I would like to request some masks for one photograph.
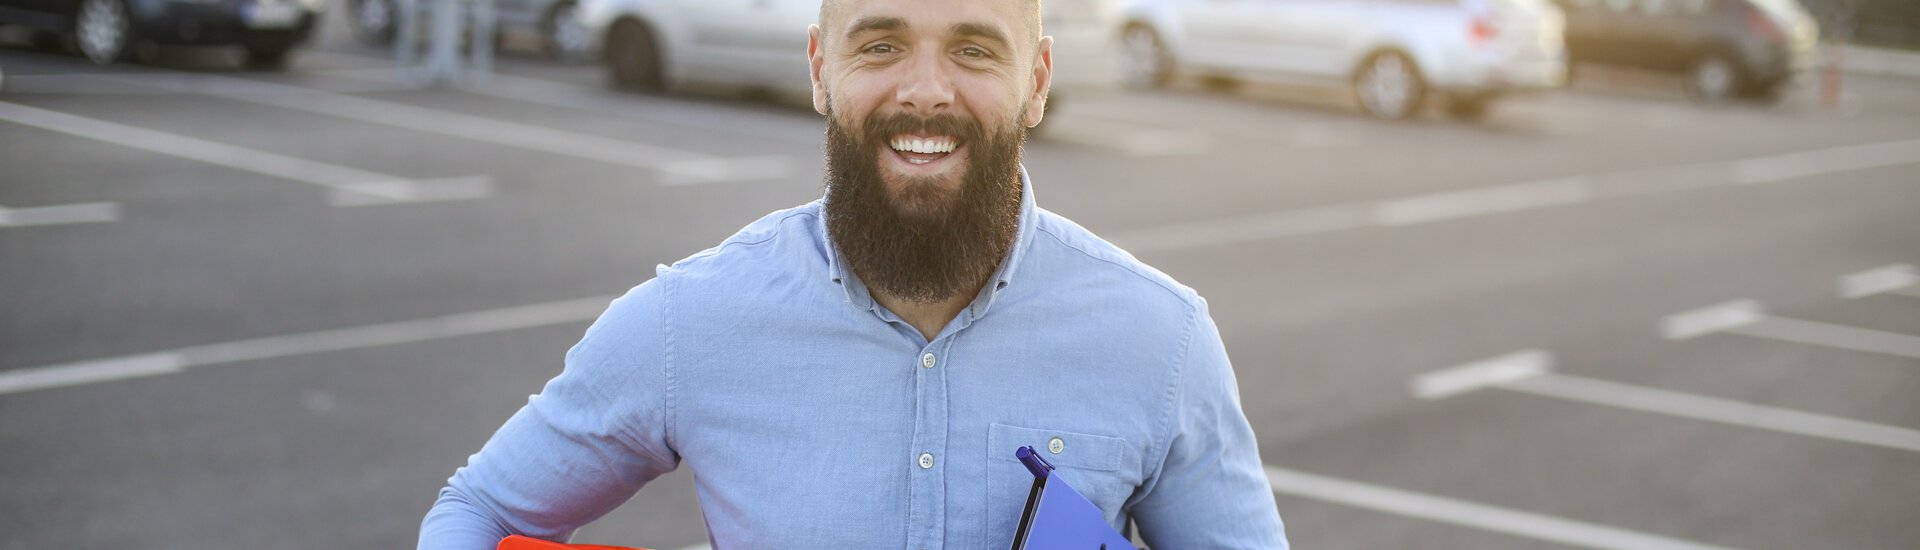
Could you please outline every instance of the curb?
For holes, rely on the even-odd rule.
[[[1920,78],[1920,52],[1915,52],[1855,45],[1842,46],[1840,65],[1843,72],[1855,74],[1912,78]],[[1822,52],[1822,62],[1826,61]]]

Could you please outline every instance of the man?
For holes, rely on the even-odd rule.
[[[423,523],[420,548],[488,549],[509,532],[557,540],[618,506],[653,478],[682,465],[691,469],[715,548],[1007,548],[1032,480],[1013,452],[1033,445],[1119,529],[1137,528],[1145,543],[1161,549],[1286,548],[1284,534],[1216,327],[1198,295],[1063,218],[1033,206],[1032,186],[1019,164],[1025,129],[1039,123],[1052,76],[1051,39],[1040,35],[1037,0],[828,0],[808,36],[815,109],[828,117],[826,198],[769,215],[713,248],[673,264],[614,303],[568,354],[565,368],[454,475]]]

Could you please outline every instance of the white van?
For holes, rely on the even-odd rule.
[[[1134,0],[1123,8],[1124,26],[1120,59],[1125,83],[1140,88],[1162,85],[1179,73],[1232,80],[1349,85],[1360,105],[1374,116],[1396,120],[1417,113],[1430,93],[1443,96],[1449,113],[1467,118],[1483,114],[1490,100],[1504,93],[1564,86],[1567,62],[1563,38],[1564,14],[1547,0]]]

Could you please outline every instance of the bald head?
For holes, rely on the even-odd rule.
[[[830,37],[847,22],[843,19],[849,5],[864,1],[887,1],[885,0],[822,0],[818,23],[821,28],[827,30]],[[1037,43],[1041,35],[1041,0],[989,0],[993,1],[1010,2],[1019,6],[1027,43]],[[953,1],[969,1],[967,0],[949,0]]]

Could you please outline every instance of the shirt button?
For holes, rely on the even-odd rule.
[[[927,353],[922,356],[921,361],[923,368],[933,368],[937,363],[935,355],[931,353]]]
[[[931,469],[934,465],[934,456],[930,453],[923,453],[919,456],[918,463],[922,469]]]
[[[1053,454],[1059,454],[1063,452],[1064,448],[1064,443],[1062,439],[1058,437],[1054,437],[1049,441],[1047,449]]]

